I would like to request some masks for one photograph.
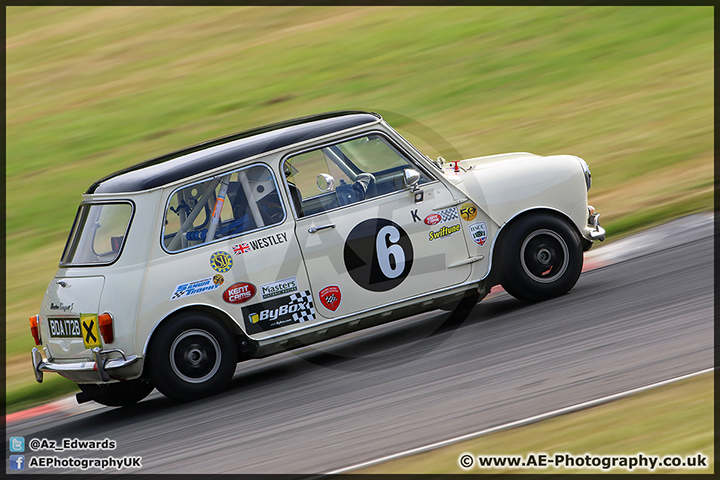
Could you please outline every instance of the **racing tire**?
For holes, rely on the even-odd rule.
[[[108,384],[77,384],[83,393],[85,398],[83,401],[92,400],[103,405],[115,407],[123,407],[132,405],[146,398],[154,389],[153,385],[140,379]]]
[[[150,379],[157,389],[167,397],[180,401],[190,401],[220,392],[228,385],[234,373],[237,362],[237,349],[231,332],[221,323],[212,317],[195,312],[181,314],[171,319],[157,332],[148,352]]]
[[[543,214],[533,216],[511,226],[503,240],[500,253],[500,285],[513,297],[529,302],[538,302],[566,294],[576,283],[581,273],[583,262],[583,248],[578,234],[568,223],[552,215]]]

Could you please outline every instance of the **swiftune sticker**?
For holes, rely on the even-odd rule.
[[[449,236],[456,232],[460,231],[461,227],[460,223],[449,227],[444,226],[436,231],[429,231],[429,241],[431,241]]]

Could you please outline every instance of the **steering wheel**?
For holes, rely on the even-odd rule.
[[[373,197],[377,194],[375,182],[375,178],[372,174],[368,173],[360,173],[355,179],[353,183],[353,187],[359,200],[364,200],[364,199]]]

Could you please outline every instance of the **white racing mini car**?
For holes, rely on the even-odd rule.
[[[523,152],[446,162],[425,156],[373,112],[342,111],[294,119],[218,139],[140,163],[95,182],[84,194],[55,276],[47,288],[39,314],[29,318],[36,345],[31,352],[36,378],[41,383],[44,372],[55,372],[79,384],[78,402],[92,400],[112,406],[130,405],[144,398],[155,387],[169,398],[191,400],[221,391],[229,383],[239,360],[262,357],[418,313],[459,304],[474,305],[497,283],[520,300],[539,301],[567,293],[579,279],[585,250],[606,235],[593,208],[586,203],[592,175],[583,159],[569,155],[543,157]]]

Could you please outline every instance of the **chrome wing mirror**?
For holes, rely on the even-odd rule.
[[[321,192],[331,192],[334,188],[334,177],[328,174],[322,173],[317,176],[317,183],[316,181],[318,187]]]

